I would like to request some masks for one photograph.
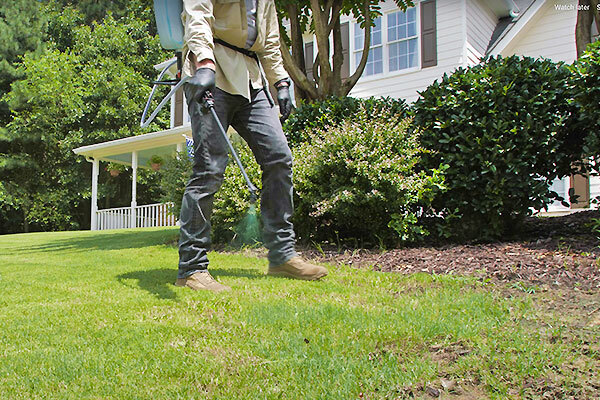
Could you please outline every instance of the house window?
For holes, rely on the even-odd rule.
[[[413,7],[403,11],[394,11],[374,20],[374,25],[371,29],[371,43],[367,63],[362,76],[368,76],[419,67],[419,33],[417,8]],[[360,28],[359,24],[354,23],[354,68],[358,67],[361,58],[364,41],[364,29]]]
[[[374,22],[375,26],[371,27],[371,42],[366,66],[363,75],[366,76],[382,73],[383,71],[383,55],[382,32],[382,18],[378,17]],[[359,24],[355,23],[354,50],[355,48],[355,65],[358,66],[362,57],[362,50],[364,46],[364,31]]]
[[[387,20],[388,24],[387,29],[388,35],[387,39],[389,55],[389,71],[391,72],[418,66],[418,44],[417,31],[416,8],[411,8],[404,12],[395,12],[387,15]]]

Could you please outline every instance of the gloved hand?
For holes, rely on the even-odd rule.
[[[277,99],[279,106],[280,112],[282,115],[281,119],[282,123],[288,118],[291,112],[293,107],[292,102],[289,91],[289,85],[281,86],[277,87],[278,92],[277,93]]]
[[[202,100],[204,95],[206,91],[214,91],[215,87],[215,71],[209,68],[198,68],[192,77],[186,82],[195,88],[195,92],[193,100],[198,102],[202,104]]]

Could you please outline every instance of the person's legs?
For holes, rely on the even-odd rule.
[[[246,140],[262,170],[261,213],[263,224],[263,237],[265,244],[269,251],[268,258],[271,265],[279,265],[284,263],[297,255],[294,248],[295,242],[295,236],[291,219],[293,211],[292,155],[275,110],[270,104],[263,90],[251,90],[251,101],[245,103],[237,109],[231,123],[238,133]]]
[[[179,263],[178,278],[182,279],[190,276],[197,272],[207,270],[208,262],[207,252],[211,244],[210,235],[211,226],[210,221],[213,205],[214,195],[221,185],[228,160],[228,147],[213,118],[211,113],[203,114],[201,104],[193,100],[193,87],[189,85],[184,86],[191,123],[194,146],[193,170],[185,190],[182,202],[180,218]],[[227,129],[239,96],[232,96],[216,88],[214,95],[216,112],[223,126]]]

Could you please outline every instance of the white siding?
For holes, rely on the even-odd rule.
[[[494,30],[497,24],[498,19],[494,12],[485,4],[480,0],[467,0],[467,29],[466,60],[468,65],[476,65],[485,54],[492,36]]]
[[[556,10],[554,1],[547,1],[543,8],[539,13],[539,17],[532,20],[515,38],[509,46],[500,53],[504,56],[508,56],[513,54],[525,56],[548,58],[555,61],[563,61],[571,64],[576,58],[575,31],[577,10],[563,11]],[[565,1],[566,5],[570,1]],[[574,0],[570,2],[576,3]]]
[[[593,202],[593,200],[600,196],[600,176],[590,176],[590,198],[591,202],[590,204],[591,208],[599,208],[599,204]]]
[[[464,38],[465,34],[464,19],[465,0],[437,0],[437,29],[438,65],[434,67],[377,76],[361,78],[349,95],[356,97],[387,96],[406,99],[408,101],[415,101],[418,97],[418,91],[423,91],[437,79],[441,78],[444,73],[450,73],[464,63]],[[396,9],[395,2],[387,0],[382,6],[382,12],[386,12]],[[353,47],[353,38],[351,29],[350,43]]]

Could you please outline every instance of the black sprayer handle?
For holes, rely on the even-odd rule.
[[[204,113],[211,113],[219,129],[227,144],[231,153],[243,176],[250,192],[250,203],[253,204],[258,200],[258,189],[253,184],[247,174],[246,171],[225,130],[219,119],[214,106],[214,99],[212,93],[207,90],[204,94],[202,100],[202,108]]]

